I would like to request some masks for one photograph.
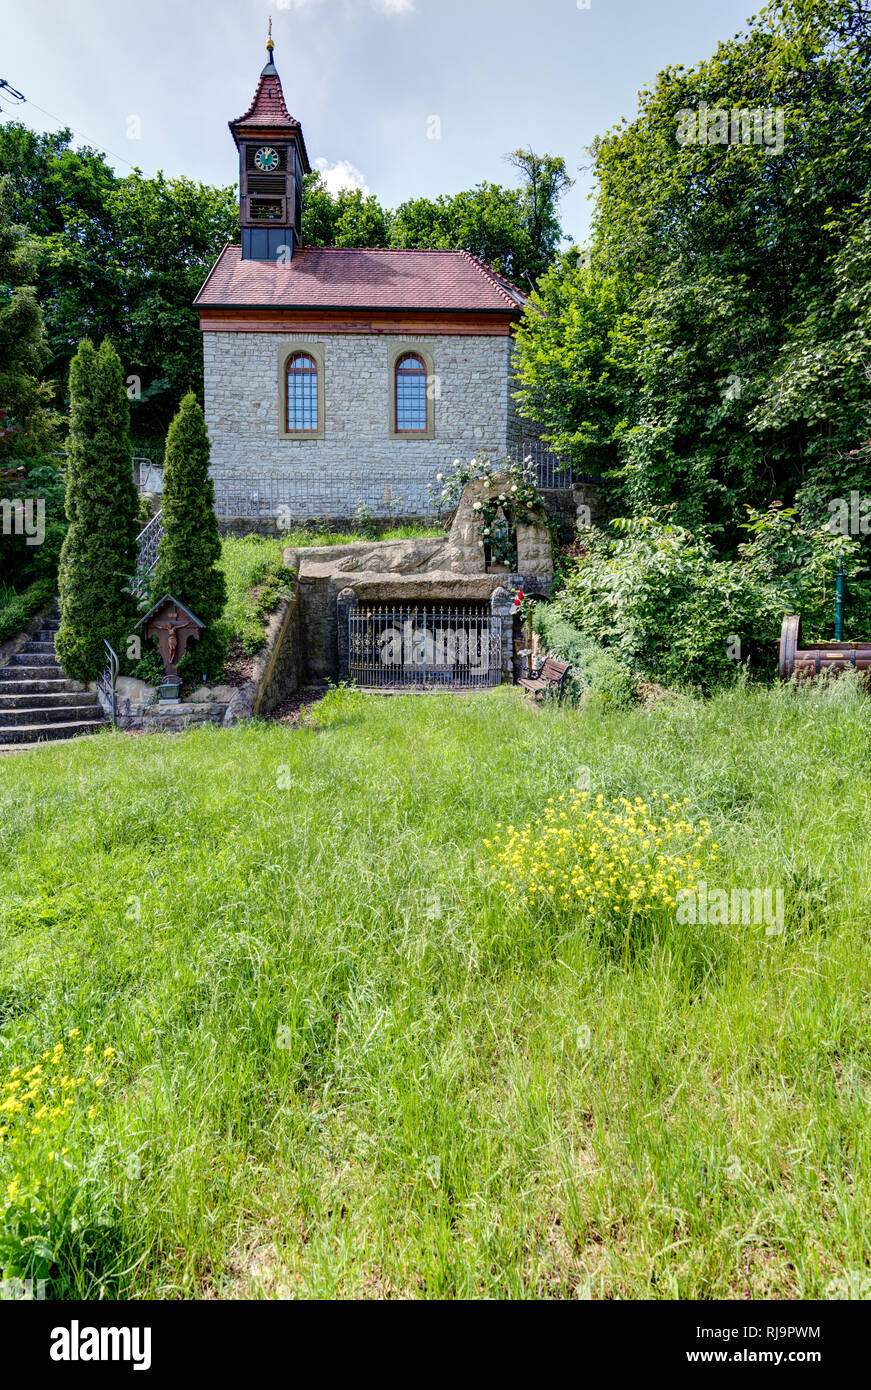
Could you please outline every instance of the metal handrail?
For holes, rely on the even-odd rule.
[[[119,658],[108,641],[104,638],[104,646],[106,653],[106,663],[102,674],[97,683],[99,692],[103,695],[108,705],[112,727],[116,728],[116,684],[120,668]]]
[[[143,591],[147,577],[157,565],[159,543],[164,533],[161,520],[162,508],[154,516],[137,536],[138,553],[135,576],[131,584],[131,593],[138,598]]]
[[[154,464],[152,460],[146,456],[140,456],[132,455],[132,461],[134,480],[138,492],[160,491],[160,488],[149,488],[147,484],[153,481],[162,484],[163,478],[163,466]]]

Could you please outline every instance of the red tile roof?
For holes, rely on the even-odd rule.
[[[282,87],[277,72],[272,75],[265,71],[261,76],[251,104],[244,115],[229,123],[231,131],[243,126],[272,128],[279,127],[299,128],[300,122],[289,114],[284,100]]]
[[[333,248],[300,248],[287,266],[270,261],[242,260],[240,246],[228,245],[219,257],[196,298],[197,307],[230,307],[435,310],[501,312],[519,315],[526,300],[523,293],[468,252],[455,250],[409,250]]]

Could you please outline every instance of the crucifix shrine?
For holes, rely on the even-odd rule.
[[[181,682],[177,667],[186,654],[188,643],[199,638],[205,625],[182,604],[168,594],[136,624],[137,628],[141,628],[146,639],[156,637],[165,672],[165,685],[179,687]]]

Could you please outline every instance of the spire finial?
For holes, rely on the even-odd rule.
[[[271,55],[274,49],[274,44],[272,38],[272,18],[270,15],[268,23],[268,36],[266,48]]]

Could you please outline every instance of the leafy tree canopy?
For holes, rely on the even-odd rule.
[[[867,114],[871,106],[871,25],[867,0],[775,0],[741,35],[719,45],[712,58],[692,69],[668,68],[640,95],[638,116],[596,141],[592,153],[599,186],[593,236],[586,253],[562,256],[549,271],[520,337],[521,406],[543,422],[552,441],[590,471],[610,473],[616,505],[639,515],[669,505],[676,521],[695,526],[705,521],[724,528],[723,541],[735,543],[740,502],[759,506],[856,485],[859,471],[846,455],[867,434],[871,403],[871,145],[867,139]]]
[[[526,289],[531,287],[549,267],[564,237],[559,220],[559,200],[572,183],[562,157],[538,154],[529,149],[514,151],[507,159],[521,177],[521,187],[508,188],[486,182],[457,194],[407,200],[392,212],[383,208],[374,195],[357,190],[342,190],[332,195],[318,172],[307,176],[303,202],[303,244],[315,246],[389,247],[419,249],[465,249]]]
[[[26,235],[24,228],[15,224],[12,212],[13,197],[9,179],[0,176],[0,413],[0,462],[50,448],[56,438],[56,416],[51,406],[52,390],[40,377],[50,354],[43,319],[34,286],[36,275],[36,245]]]
[[[72,148],[71,131],[40,135],[15,122],[0,126],[0,174],[8,174],[12,219],[28,227],[34,247],[36,294],[44,310],[50,355],[48,370],[57,382],[65,384],[70,363],[80,337],[111,338],[118,348],[131,405],[133,434],[164,433],[178,398],[190,388],[202,392],[201,340],[193,299],[220,249],[238,233],[238,208],[234,188],[215,189],[186,179],[145,178],[138,170],[119,178],[98,151]]]

